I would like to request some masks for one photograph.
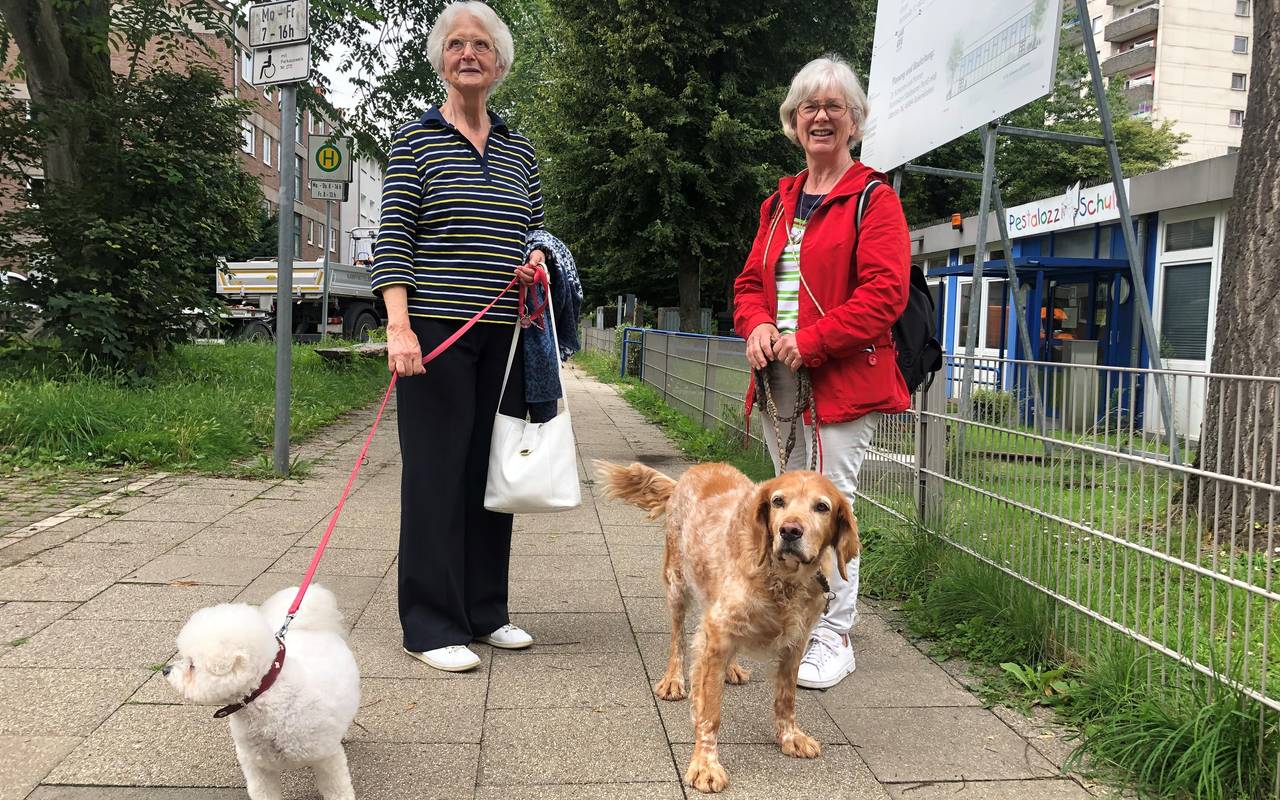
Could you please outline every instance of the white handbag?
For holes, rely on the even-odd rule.
[[[565,388],[563,410],[546,423],[535,423],[498,412],[495,416],[489,459],[484,505],[487,510],[504,513],[533,513],[563,511],[578,507],[581,503],[576,447]],[[522,328],[516,324],[500,396],[504,396]],[[547,286],[546,318],[551,326],[558,371],[562,367],[549,290]]]

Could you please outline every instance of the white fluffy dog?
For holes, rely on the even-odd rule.
[[[359,707],[359,672],[346,640],[342,617],[333,594],[319,585],[311,585],[285,639],[287,650],[283,667],[269,689],[230,716],[230,729],[251,800],[280,800],[280,772],[309,765],[313,769],[318,789],[326,800],[355,800],[342,740]],[[239,704],[259,686],[278,654],[275,633],[282,624],[297,588],[278,591],[258,609],[243,603],[217,605],[196,611],[177,636],[178,655],[162,671],[172,687],[188,701],[210,705]]]

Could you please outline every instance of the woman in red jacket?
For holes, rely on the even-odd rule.
[[[898,198],[887,184],[874,187],[866,198],[860,232],[854,230],[859,198],[869,181],[886,177],[853,160],[850,150],[860,139],[869,106],[858,79],[847,63],[833,55],[811,61],[794,78],[779,111],[785,135],[804,150],[808,169],[780,180],[778,190],[761,205],[758,231],[743,270],[735,283],[735,329],[747,337],[746,357],[752,368],[763,372],[779,415],[792,415],[802,366],[810,377],[817,420],[819,466],[853,502],[858,474],[881,414],[906,411],[910,394],[897,367],[891,327],[906,306],[909,286],[909,244],[907,224]],[[858,558],[848,563],[849,581],[840,580],[837,570],[829,570],[834,598],[814,630],[800,668],[798,684],[814,689],[833,686],[856,668],[849,635],[856,618]],[[808,467],[813,420],[806,414],[803,434],[784,464],[769,420],[764,421],[765,435],[777,472]],[[754,381],[747,397],[748,409],[753,401]]]

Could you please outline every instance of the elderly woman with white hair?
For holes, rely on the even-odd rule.
[[[735,283],[735,329],[747,337],[746,358],[760,375],[748,391],[748,413],[754,400],[784,428],[793,415],[804,431],[789,454],[767,419],[764,435],[778,473],[815,464],[853,501],[862,464],[881,414],[906,411],[910,395],[897,366],[891,328],[907,304],[910,274],[908,229],[899,199],[881,175],[853,159],[850,149],[860,140],[868,111],[867,99],[853,70],[837,56],[827,56],[808,63],[796,74],[779,112],[784,134],[804,150],[807,169],[783,179],[761,206],[758,230],[745,266]],[[809,688],[832,687],[856,668],[849,636],[856,617],[859,559],[848,562],[848,582],[833,568],[828,571],[833,597],[813,632],[799,670],[798,685]],[[754,396],[757,382],[768,391],[773,403]],[[812,407],[803,401],[802,382],[811,387]]]
[[[441,11],[427,40],[430,61],[447,87],[447,100],[395,131],[383,188],[381,223],[374,250],[372,285],[385,301],[388,320],[388,366],[399,375],[397,402],[402,470],[398,600],[405,652],[437,669],[465,672],[481,662],[468,646],[473,640],[509,650],[529,647],[533,637],[509,621],[507,582],[513,517],[485,510],[483,500],[493,422],[497,409],[516,417],[525,416],[523,358],[516,354],[506,394],[499,398],[519,304],[514,290],[498,297],[514,276],[529,285],[546,254],[535,250],[525,259],[528,231],[543,227],[543,206],[538,165],[532,144],[487,108],[487,98],[512,67],[514,51],[510,30],[484,2],[455,2]],[[496,300],[480,321],[430,364],[430,375],[425,377],[422,356],[449,338],[471,317]]]

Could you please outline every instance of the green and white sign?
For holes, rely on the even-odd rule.
[[[314,181],[331,181],[350,182],[352,176],[350,139],[338,137],[320,136],[312,136],[309,140],[309,162],[308,177]]]

